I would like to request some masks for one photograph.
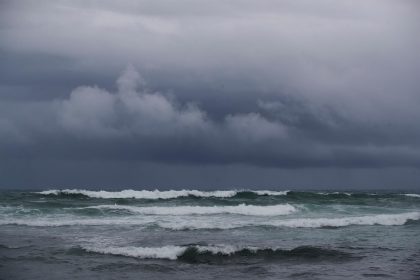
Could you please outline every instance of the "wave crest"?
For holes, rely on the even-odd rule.
[[[286,195],[289,191],[268,191],[264,190],[256,191],[245,191],[232,190],[224,191],[220,190],[216,191],[183,190],[174,190],[162,191],[156,190],[152,191],[146,190],[133,190],[111,191],[94,191],[74,189],[66,189],[60,190],[54,189],[56,190],[49,190],[38,192],[38,194],[45,195],[57,195],[55,196],[63,195],[82,196],[94,198],[111,199],[153,199],[170,199],[182,197],[200,197],[207,198],[211,197],[220,198],[230,198],[239,195],[246,195],[247,192],[258,196]]]
[[[166,207],[162,206],[142,207],[118,205],[102,205],[86,207],[82,209],[102,209],[121,210],[128,211],[132,213],[148,215],[203,215],[226,214],[234,214],[256,216],[270,216],[287,215],[296,212],[297,208],[289,204],[284,204],[263,206],[240,204],[235,206],[180,206]]]
[[[420,198],[420,194],[401,194],[408,197],[411,197]]]
[[[408,212],[410,213],[392,214],[384,214],[364,216],[343,217],[337,218],[306,218],[286,219],[256,222],[247,223],[247,222],[232,223],[232,224],[217,223],[206,221],[179,221],[176,223],[158,223],[160,227],[176,230],[187,230],[210,229],[231,229],[252,226],[284,227],[295,228],[327,228],[344,227],[354,225],[373,226],[371,225],[394,226],[403,225],[412,220],[420,220],[420,212]]]
[[[190,190],[186,189],[180,190],[169,190],[165,191],[153,190],[134,190],[130,189],[118,191],[95,191],[79,189],[54,189],[38,192],[36,194],[55,196],[60,196],[76,198],[120,199],[145,199],[150,200],[184,198],[188,197],[203,198],[221,198],[254,199],[263,196],[287,196],[288,199],[295,199],[299,200],[306,199],[327,199],[331,198],[348,200],[346,199],[377,198],[395,198],[400,196],[419,198],[420,194],[410,193],[406,194],[396,193],[375,193],[353,192],[321,192],[299,191],[291,191],[287,190],[283,191],[259,190],[220,190],[210,191]]]
[[[217,245],[205,246],[199,245],[177,246],[170,245],[161,247],[135,247],[131,246],[125,247],[114,247],[92,246],[82,247],[83,250],[89,253],[94,253],[124,256],[145,259],[160,259],[177,260],[192,263],[217,263],[229,261],[238,261],[247,260],[250,258],[261,258],[265,260],[298,259],[323,260],[327,259],[336,260],[354,258],[354,256],[349,253],[336,250],[310,246],[302,246],[289,250],[274,248],[242,247],[227,245]]]
[[[120,218],[110,218],[106,219],[102,218],[81,219],[76,217],[72,217],[64,218],[59,220],[50,218],[36,219],[8,219],[0,220],[0,225],[17,225],[47,227],[51,226],[55,227],[62,226],[106,226],[110,225],[129,226],[156,226],[172,230],[189,230],[212,229],[219,230],[249,227],[279,227],[302,228],[315,228],[342,227],[354,225],[369,226],[373,225],[390,226],[397,226],[404,225],[412,221],[420,220],[420,212],[408,212],[410,213],[392,214],[386,214],[352,217],[330,218],[307,218],[281,219],[273,220],[272,218],[263,220],[255,219],[250,220],[246,219],[227,220],[223,219],[203,219],[196,217],[188,219],[182,218],[163,221],[156,221],[152,216],[139,216]]]

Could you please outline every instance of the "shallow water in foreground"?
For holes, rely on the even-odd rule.
[[[420,279],[420,195],[415,193],[408,194],[392,193],[364,193],[271,191],[201,191],[193,190],[171,191],[135,191],[131,190],[108,192],[77,190],[49,190],[41,192],[0,192],[0,279],[244,279],[402,279]]]

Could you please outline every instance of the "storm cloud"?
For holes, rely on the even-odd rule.
[[[325,0],[313,1],[225,1],[221,3],[202,1],[128,1],[2,1],[0,16],[0,142],[2,185],[83,184],[106,184],[97,171],[115,175],[106,178],[112,185],[145,184],[180,185],[193,182],[200,185],[258,184],[257,176],[264,185],[298,184],[306,186],[340,184],[340,178],[349,178],[351,187],[370,185],[390,187],[400,183],[412,188],[420,184],[420,79],[420,40],[417,34],[420,29],[420,7],[416,1],[363,1],[341,2]],[[163,170],[169,175],[167,180],[150,176]],[[60,179],[47,171],[54,170],[63,175]],[[299,174],[305,174],[306,180],[302,181]],[[86,166],[85,172],[75,166]]]

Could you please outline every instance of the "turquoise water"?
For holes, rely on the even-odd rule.
[[[79,190],[48,190],[39,192],[22,192],[12,191],[0,193],[0,274],[9,279],[84,279],[88,278],[109,279],[121,278],[134,279],[231,279],[235,278],[296,279],[420,279],[420,195],[416,193],[318,192],[231,190],[225,191],[204,191],[192,190],[170,191],[143,191],[127,190],[115,192]]]

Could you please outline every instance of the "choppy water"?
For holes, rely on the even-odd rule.
[[[231,279],[235,278],[250,279],[260,278],[273,279],[420,279],[420,194],[271,191],[204,191],[192,190],[170,191],[140,191],[128,190],[111,192],[79,190],[50,190],[39,192],[0,192],[0,279]]]

